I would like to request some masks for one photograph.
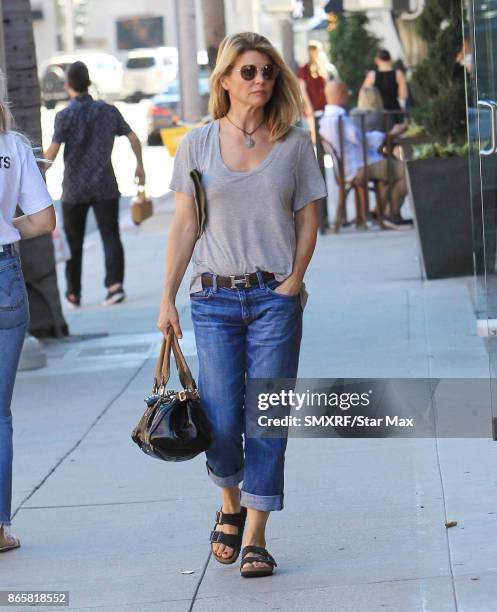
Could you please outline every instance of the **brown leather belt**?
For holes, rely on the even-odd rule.
[[[255,286],[259,286],[259,280],[256,272],[239,276],[217,276],[217,286],[225,288],[238,289],[249,288]],[[213,287],[213,277],[209,274],[202,274],[201,278],[203,287]],[[264,282],[275,279],[275,274],[264,271],[259,272]]]

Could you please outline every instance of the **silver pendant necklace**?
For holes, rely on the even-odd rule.
[[[256,143],[252,136],[264,123],[264,119],[253,131],[249,132],[233,123],[229,117],[225,115],[226,119],[236,128],[243,132],[245,139],[245,144],[247,148],[254,148]]]

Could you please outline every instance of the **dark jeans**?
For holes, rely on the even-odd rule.
[[[104,248],[106,269],[105,288],[118,283],[122,284],[124,279],[124,252],[119,231],[119,199],[115,199],[76,204],[62,203],[64,222],[64,227],[71,253],[71,258],[66,264],[67,292],[77,296],[81,296],[81,280],[83,244],[88,210],[92,206]]]

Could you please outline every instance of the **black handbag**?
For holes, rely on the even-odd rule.
[[[201,408],[199,395],[195,381],[183,355],[174,331],[170,327],[170,332],[163,341],[156,369],[152,394],[144,400],[148,407],[131,434],[132,439],[144,453],[154,458],[166,461],[185,461],[191,459],[208,449],[212,440],[210,424]],[[170,361],[171,349],[172,349],[183,391],[166,390],[170,375]]]

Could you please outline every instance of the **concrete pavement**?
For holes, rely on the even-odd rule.
[[[128,301],[109,310],[99,305],[104,294],[102,257],[98,236],[90,236],[85,250],[83,309],[66,313],[74,338],[47,344],[49,368],[19,374],[14,397],[15,437],[14,526],[24,545],[17,551],[0,556],[0,589],[70,590],[70,610],[201,612],[270,610],[360,612],[497,612],[497,507],[497,443],[487,439],[290,439],[287,453],[285,510],[271,514],[268,530],[268,548],[280,565],[272,578],[241,580],[238,563],[223,567],[210,557],[208,540],[220,494],[207,477],[202,456],[186,463],[172,464],[150,460],[133,445],[129,435],[142,411],[160,341],[155,325],[162,286],[170,200],[164,200],[153,220],[123,232],[126,250]],[[321,237],[306,281],[310,296],[305,312],[300,377],[488,377],[488,358],[482,341],[477,335],[471,300],[471,278],[424,283],[420,278],[414,232],[347,232]],[[185,282],[177,299],[185,337],[181,344],[196,375],[197,365]],[[457,527],[446,529],[446,520],[458,520]]]

